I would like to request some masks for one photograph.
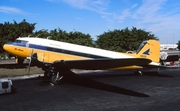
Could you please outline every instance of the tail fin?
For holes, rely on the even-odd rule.
[[[140,45],[137,51],[137,56],[143,58],[147,58],[151,60],[153,61],[151,62],[159,62],[160,58],[160,45],[159,41],[155,40],[146,40],[148,41],[143,41]]]

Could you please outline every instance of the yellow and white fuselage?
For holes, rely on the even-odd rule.
[[[8,43],[3,46],[4,50],[18,57],[25,58],[31,57],[31,54],[38,53],[38,59],[41,61],[48,63],[52,63],[57,60],[80,60],[99,59],[106,58],[113,59],[117,59],[122,58],[120,59],[127,58],[125,59],[132,58],[146,58],[151,60],[153,62],[149,63],[153,65],[158,65],[159,60],[160,46],[159,42],[155,40],[148,40],[143,42],[138,49],[136,54],[129,54],[111,51],[95,48],[79,45],[68,43],[52,40],[40,38],[30,37],[25,37],[21,38],[18,38],[13,42]],[[120,70],[127,69],[137,69],[142,68],[141,66],[137,66],[131,65],[132,66],[119,67],[113,68],[117,70],[120,69]]]

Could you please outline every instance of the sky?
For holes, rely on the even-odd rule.
[[[102,34],[105,32],[112,31],[116,29],[119,30],[127,28],[132,29],[132,27],[136,27],[137,29],[141,29],[151,33],[155,35],[160,41],[160,43],[166,44],[170,44],[177,43],[180,39],[180,0],[0,0],[0,23],[8,22],[13,23],[14,20],[19,23],[24,19],[29,23],[36,23],[35,27],[35,31],[44,29],[50,31],[59,28],[67,32],[76,31],[81,32],[85,34],[90,34],[93,39],[96,40],[98,35]]]

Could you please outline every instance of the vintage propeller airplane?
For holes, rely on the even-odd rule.
[[[10,42],[6,44],[4,44],[3,49],[9,53],[16,56],[21,59],[18,61],[23,62],[20,60],[28,58],[30,59],[30,63],[34,64],[41,68],[45,71],[44,74],[45,77],[50,77],[52,83],[57,84],[61,82],[66,73],[72,69],[98,70],[135,70],[140,71],[146,69],[148,69],[159,66],[160,52],[160,44],[158,41],[154,40],[147,40],[142,42],[139,47],[136,54],[129,54],[111,51],[95,48],[79,45],[52,40],[48,39],[32,37],[19,37],[21,38],[17,38],[14,42]]]

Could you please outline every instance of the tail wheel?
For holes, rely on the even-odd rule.
[[[51,82],[56,85],[62,83],[64,76],[64,75],[59,73],[58,71],[57,74],[52,76],[51,78]]]

